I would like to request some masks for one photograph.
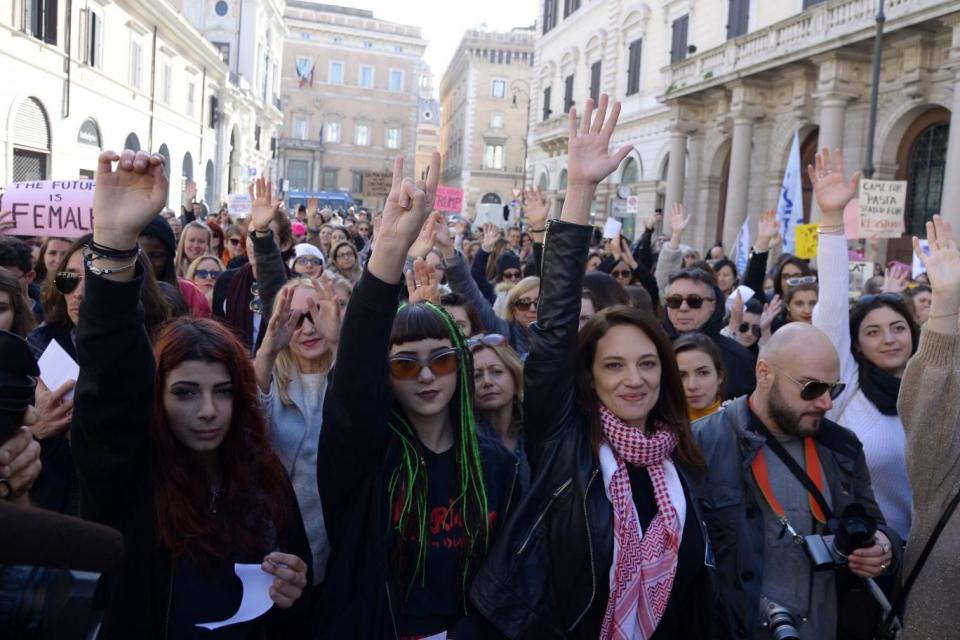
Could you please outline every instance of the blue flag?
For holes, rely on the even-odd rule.
[[[783,239],[782,248],[784,252],[795,253],[795,226],[803,223],[803,211],[800,148],[798,132],[795,132],[792,145],[779,195],[776,217],[779,222]]]

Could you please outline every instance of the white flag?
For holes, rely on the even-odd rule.
[[[749,217],[746,217],[737,238],[736,249],[736,267],[742,281],[747,266],[750,249],[750,231],[749,226],[750,224]]]
[[[784,252],[795,253],[795,226],[803,223],[803,203],[802,199],[801,164],[798,132],[795,132],[794,138],[781,187],[777,208],[777,219],[780,224],[783,241],[782,248]]]

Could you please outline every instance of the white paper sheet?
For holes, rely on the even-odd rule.
[[[447,640],[447,632],[445,631],[438,634],[433,635],[423,639],[424,640]]]
[[[619,236],[622,228],[622,223],[618,220],[612,217],[606,218],[603,234],[603,238],[608,239],[614,239]]]
[[[232,617],[221,621],[197,624],[196,626],[212,630],[225,626],[252,620],[266,613],[274,604],[269,594],[269,589],[275,577],[263,571],[260,564],[237,564],[235,566],[235,573],[242,583],[243,587],[242,598],[238,610]]]
[[[40,377],[43,382],[52,392],[69,380],[77,381],[79,374],[79,366],[73,359],[60,345],[56,340],[51,340],[48,346],[38,361],[38,366],[40,370]],[[65,401],[73,398],[74,390],[70,390],[64,397]]]

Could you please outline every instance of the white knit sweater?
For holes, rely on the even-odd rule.
[[[830,338],[838,353],[841,365],[841,380],[848,386],[827,414],[827,418],[853,431],[862,443],[875,497],[888,525],[906,541],[910,530],[912,501],[905,457],[905,432],[899,415],[889,416],[882,414],[858,386],[859,367],[851,352],[851,340],[849,327],[848,280],[848,258],[846,238],[842,236],[820,235],[818,251],[819,279],[819,299],[813,313],[813,324]]]

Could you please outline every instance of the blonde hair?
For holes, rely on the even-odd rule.
[[[512,404],[512,413],[513,419],[510,429],[512,435],[521,433],[523,429],[523,391],[524,387],[523,378],[523,363],[515,350],[507,343],[499,345],[488,345],[481,343],[471,349],[472,356],[485,349],[491,350],[497,357],[510,374],[514,382],[515,392]]]
[[[514,322],[516,319],[516,303],[526,294],[535,288],[539,288],[540,284],[540,278],[536,276],[527,276],[511,288],[507,296],[507,301],[504,313],[505,319],[509,322]]]
[[[225,269],[222,261],[218,257],[211,255],[204,255],[195,259],[189,266],[184,277],[192,282],[196,271],[199,267],[199,266],[203,261],[210,260],[214,261],[217,265],[221,272]]]
[[[299,368],[289,343],[278,354],[274,365],[273,374],[281,401],[286,407],[293,404],[289,394],[289,386],[292,379],[299,374]],[[294,278],[285,283],[281,290],[301,287],[319,291],[315,282],[307,278]],[[329,372],[335,356],[333,349],[329,347],[320,358],[320,368],[324,374]]]
[[[192,228],[201,229],[205,231],[207,235],[207,249],[206,254],[210,254],[211,250],[212,231],[207,225],[202,222],[194,220],[183,227],[179,240],[175,256],[175,260],[176,272],[178,277],[186,277],[184,266],[185,254],[185,246],[187,231]]]

